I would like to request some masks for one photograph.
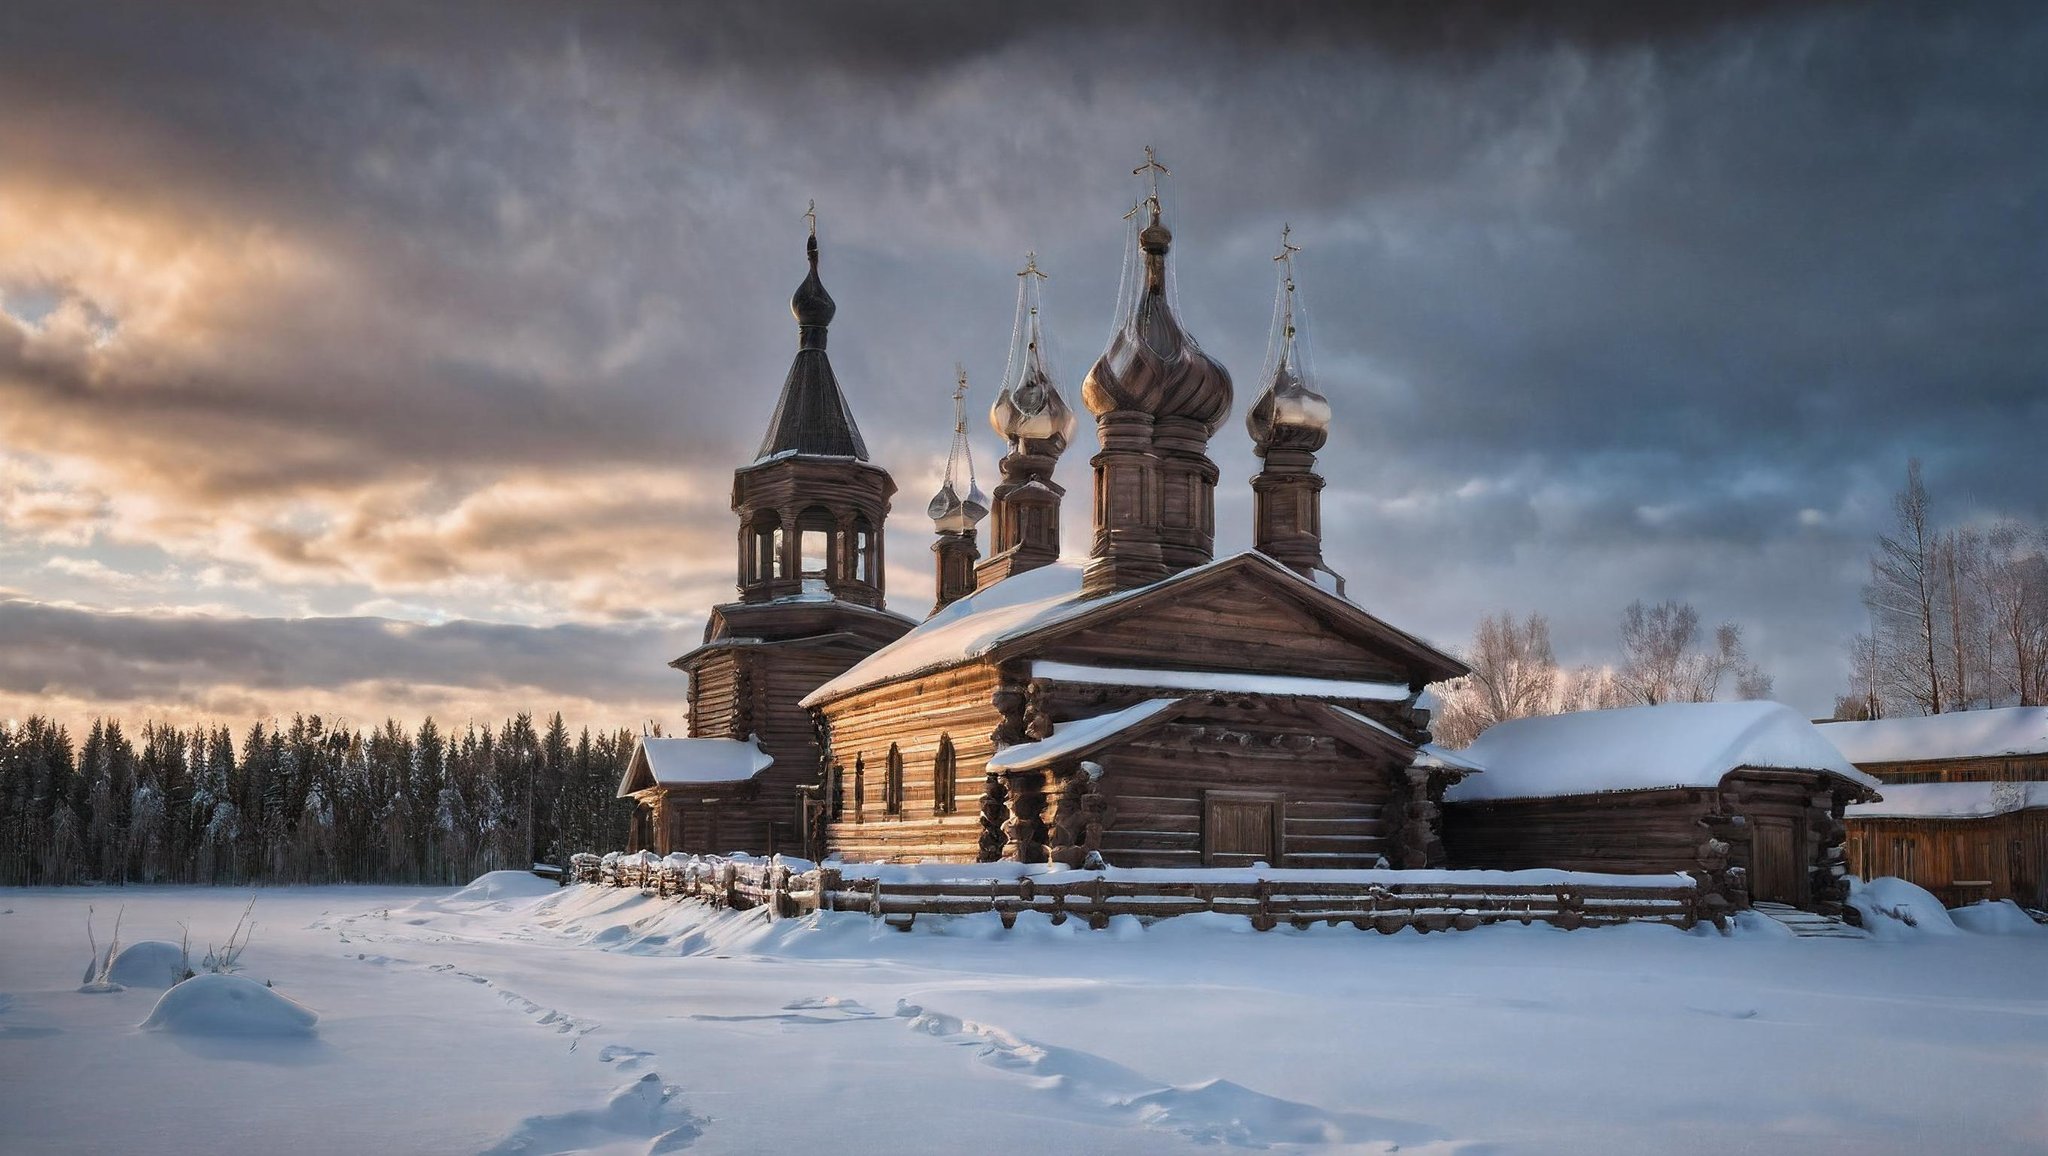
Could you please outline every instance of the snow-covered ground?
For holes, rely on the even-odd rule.
[[[1995,912],[1861,941],[1791,940],[1774,924],[1747,920],[1731,937],[1642,926],[1568,932],[1515,925],[1428,936],[1326,928],[1253,934],[1242,919],[1195,917],[1097,932],[1026,916],[1007,933],[989,916],[925,922],[906,935],[852,914],[783,922],[589,886],[558,890],[525,876],[494,875],[461,893],[359,888],[264,889],[241,972],[318,1016],[313,1025],[280,1001],[282,1033],[236,1034],[210,1010],[228,999],[262,1005],[265,992],[196,992],[174,1030],[142,1030],[163,991],[153,986],[84,994],[86,905],[96,905],[101,946],[121,905],[123,940],[224,941],[249,892],[145,888],[0,892],[0,1153],[362,1153],[561,1152],[1145,1153],[1234,1146],[1373,1152],[1718,1153],[2048,1152],[2048,932]]]

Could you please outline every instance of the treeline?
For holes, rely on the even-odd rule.
[[[330,725],[317,715],[296,716],[287,724],[254,724],[237,740],[228,726],[182,728],[147,722],[134,737],[116,720],[97,720],[79,746],[65,728],[42,716],[0,726],[0,884],[122,883],[455,883],[493,869],[563,862],[574,851],[623,845],[631,807],[612,798],[636,740],[629,730],[571,735],[558,712],[541,730],[523,713],[494,730],[474,724],[445,735],[431,717],[410,732],[394,720],[368,732]]]
[[[1940,525],[1918,461],[1909,462],[1905,486],[1893,497],[1893,529],[1879,538],[1871,558],[1871,581],[1862,591],[1871,629],[1851,640],[1851,691],[1837,700],[1837,718],[1932,714],[2002,705],[2048,706],[2048,525],[2009,519],[1983,524]]]
[[[1548,618],[1535,612],[1520,620],[1507,611],[1482,617],[1470,646],[1460,654],[1473,673],[1435,688],[1439,705],[1431,728],[1437,742],[1460,749],[1497,723],[1541,715],[1639,705],[1713,701],[1728,690],[1736,699],[1766,699],[1772,695],[1773,679],[1748,658],[1738,623],[1725,622],[1708,632],[1691,603],[1669,600],[1652,606],[1637,600],[1624,609],[1619,621],[1617,658],[1605,664],[1566,668],[1559,663],[1552,644]]]

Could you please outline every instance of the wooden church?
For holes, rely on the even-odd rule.
[[[689,674],[689,738],[644,738],[619,788],[638,803],[634,850],[835,855],[851,860],[1025,861],[1128,866],[1425,867],[1444,863],[1439,804],[1469,767],[1426,750],[1428,715],[1416,702],[1426,685],[1466,673],[1461,662],[1352,603],[1323,563],[1317,454],[1327,436],[1331,408],[1308,379],[1296,331],[1291,247],[1283,243],[1272,348],[1244,422],[1263,467],[1253,479],[1254,549],[1216,557],[1214,503],[1219,474],[1207,448],[1234,408],[1233,378],[1180,324],[1169,289],[1171,242],[1150,157],[1151,188],[1135,219],[1115,334],[1080,386],[1101,447],[1091,462],[1092,549],[1083,564],[1058,560],[1063,489],[1053,476],[1077,426],[1044,355],[1035,265],[1020,274],[1018,338],[990,421],[1009,446],[992,500],[975,487],[960,403],[946,482],[927,508],[936,529],[937,606],[919,623],[885,609],[881,533],[895,485],[869,456],[825,353],[833,306],[819,279],[815,230],[808,276],[793,298],[800,346],[756,460],[735,471],[739,600],[713,609],[702,645],[672,664]],[[988,557],[979,555],[978,525],[993,526]]]

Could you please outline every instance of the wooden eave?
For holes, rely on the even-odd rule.
[[[671,668],[692,672],[698,661],[712,653],[731,650],[765,650],[786,647],[800,647],[820,649],[844,649],[864,654],[873,652],[871,641],[853,632],[837,631],[828,634],[784,639],[728,638],[705,643],[668,663]]]

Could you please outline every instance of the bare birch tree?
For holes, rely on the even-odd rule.
[[[1666,601],[1650,607],[1638,600],[1624,610],[1621,628],[1623,656],[1614,677],[1626,702],[1652,705],[1676,702],[1714,701],[1723,682],[1733,675],[1739,697],[1768,698],[1772,688],[1771,679],[1747,659],[1739,626],[1729,621],[1716,628],[1710,646],[1702,633],[1697,610],[1689,603]]]
[[[1916,458],[1908,463],[1906,486],[1893,497],[1894,530],[1879,537],[1877,551],[1871,559],[1872,578],[1862,594],[1873,619],[1873,636],[1879,649],[1884,698],[1899,700],[1927,714],[1941,713],[1948,705],[1947,689],[1937,654],[1938,553],[1936,536],[1930,521],[1930,503],[1922,479],[1921,462]]]

